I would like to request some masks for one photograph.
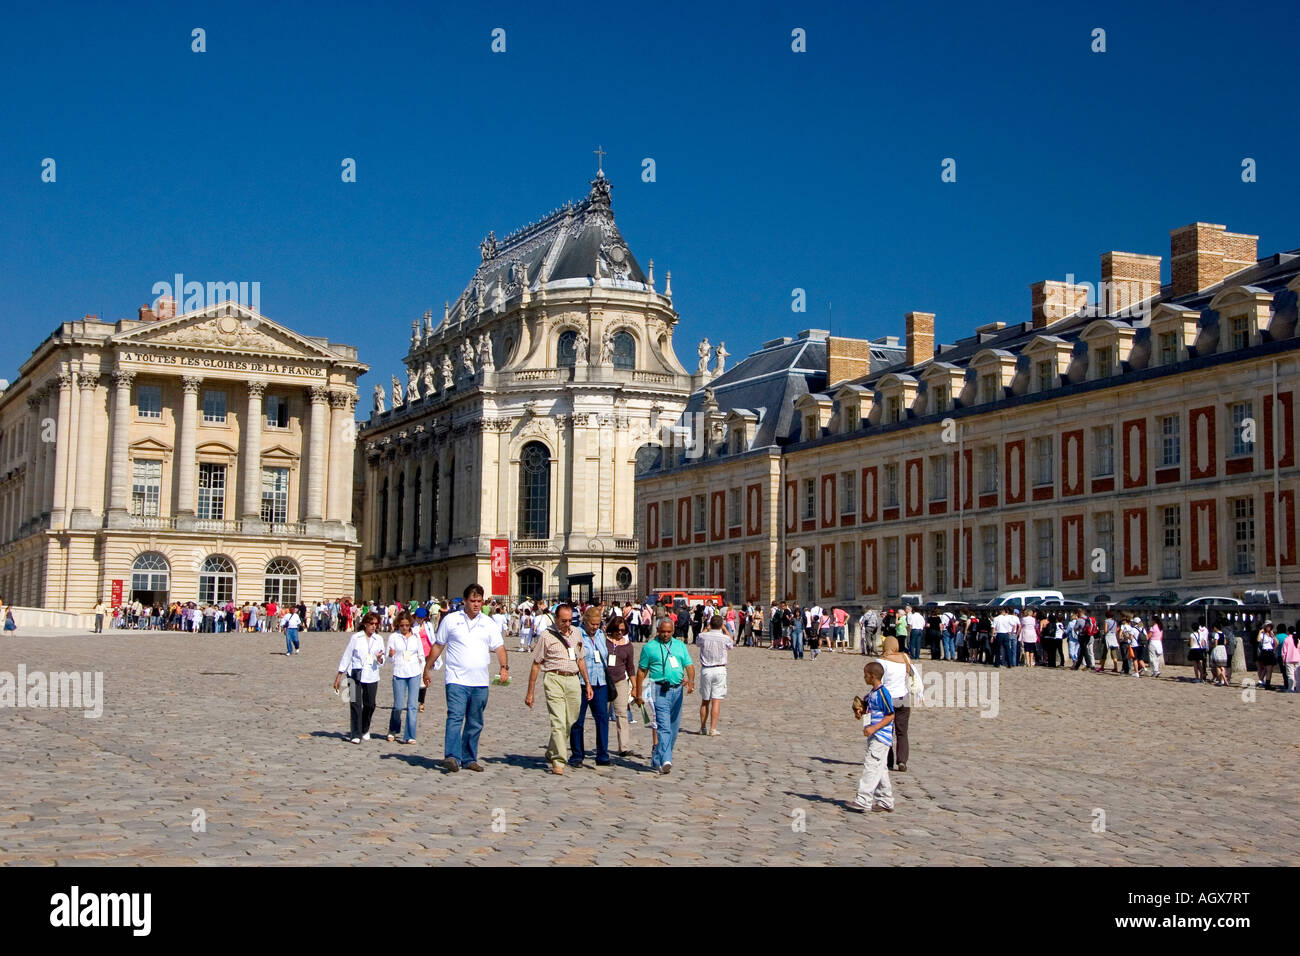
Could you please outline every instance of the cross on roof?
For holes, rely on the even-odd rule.
[[[600,145],[597,149],[592,152],[598,156],[598,173],[603,173],[603,156],[607,154]]]

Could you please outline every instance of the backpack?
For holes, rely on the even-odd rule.
[[[1093,616],[1087,616],[1084,628],[1084,636],[1091,638],[1097,636],[1098,632],[1098,626]]]

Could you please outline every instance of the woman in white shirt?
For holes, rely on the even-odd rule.
[[[524,651],[531,650],[533,632],[534,620],[531,608],[524,608],[520,613],[520,633],[519,650]]]
[[[1037,649],[1038,636],[1037,621],[1032,610],[1026,609],[1020,620],[1019,638],[1024,648],[1025,664],[1031,667],[1035,666],[1035,653]]]
[[[1266,690],[1271,689],[1271,676],[1277,661],[1277,640],[1272,622],[1266,620],[1258,634],[1256,640],[1257,675],[1259,683],[1263,685]]]
[[[406,713],[406,735],[404,743],[413,745],[416,741],[417,710],[425,663],[425,654],[420,635],[413,630],[413,620],[409,612],[403,611],[397,615],[396,630],[389,638],[386,654],[393,665],[393,702],[387,738],[390,742],[395,742],[402,728],[402,712]]]
[[[892,700],[895,708],[894,732],[894,746],[886,760],[892,770],[896,761],[898,772],[906,772],[910,748],[908,733],[910,710],[908,694],[908,675],[913,666],[909,656],[900,651],[897,637],[887,637],[884,642],[883,651],[879,660],[884,670],[882,681]]]
[[[382,641],[375,633],[379,623],[379,616],[372,612],[364,617],[362,630],[354,634],[343,652],[333,686],[336,691],[340,688],[342,677],[347,674],[349,681],[351,724],[351,742],[357,744],[370,739],[370,723],[375,709],[380,666],[384,657],[384,646]]]

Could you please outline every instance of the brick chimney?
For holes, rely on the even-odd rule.
[[[1224,225],[1198,222],[1171,231],[1171,297],[1177,297],[1197,293],[1209,288],[1234,273],[1257,263],[1257,236],[1227,232]]]
[[[1087,304],[1088,290],[1086,285],[1052,280],[1044,280],[1030,285],[1032,322],[1035,329],[1043,328],[1063,318],[1075,314]]]
[[[1161,257],[1127,252],[1112,251],[1101,254],[1101,287],[1099,291],[1099,302],[1104,316],[1131,309],[1160,292],[1161,286]]]
[[[913,366],[934,358],[934,325],[935,313],[910,312],[905,315],[905,353],[907,366]]]
[[[157,320],[162,320],[171,318],[175,316],[175,302],[173,298],[169,296],[162,296],[157,300],[155,313]]]
[[[832,385],[867,375],[871,369],[870,344],[869,340],[829,336],[827,340],[828,358],[828,383]]]
[[[141,321],[145,321],[149,322],[156,321],[157,318],[151,308],[146,304],[138,308],[138,319]]]

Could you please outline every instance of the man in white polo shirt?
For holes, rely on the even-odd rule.
[[[463,764],[469,770],[481,772],[484,768],[477,762],[477,745],[483,725],[483,712],[487,703],[491,654],[495,651],[502,676],[508,678],[509,668],[501,629],[489,615],[482,613],[484,590],[479,584],[471,584],[464,590],[464,609],[442,615],[431,651],[426,663],[423,682],[428,683],[436,661],[445,653],[445,690],[447,709],[443,767],[450,772],[457,772]]]

